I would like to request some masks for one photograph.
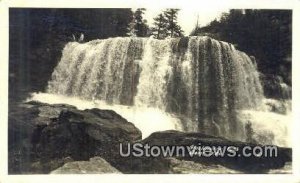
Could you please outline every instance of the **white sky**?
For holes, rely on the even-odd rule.
[[[184,35],[189,35],[195,26],[197,21],[197,17],[199,14],[199,22],[200,26],[204,26],[206,25],[213,20],[220,17],[222,13],[227,12],[230,10],[226,8],[212,9],[213,8],[204,9],[190,9],[184,8],[180,10],[178,14],[178,22],[184,31]],[[152,26],[154,21],[153,20],[154,16],[155,17],[165,9],[152,9],[146,8],[146,11],[144,17],[148,22],[149,25]]]

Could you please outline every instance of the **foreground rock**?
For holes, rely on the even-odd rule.
[[[105,157],[111,153],[120,142],[131,142],[141,139],[141,132],[132,124],[113,111],[109,110],[91,109],[81,111],[72,106],[66,105],[51,105],[35,102],[31,102],[13,107],[9,114],[9,173],[47,173],[61,166],[66,162],[73,161],[87,160],[92,157],[99,155]]]
[[[202,134],[200,133],[187,133],[175,131],[166,131],[162,132],[158,132],[154,133],[144,140],[139,142],[144,145],[147,144],[152,147],[157,146],[164,147],[181,146],[185,147],[183,152],[181,150],[179,155],[175,157],[178,160],[182,160],[183,165],[179,165],[185,167],[187,161],[199,164],[204,167],[210,167],[219,166],[239,172],[252,173],[265,173],[269,171],[269,169],[278,169],[284,167],[285,163],[292,161],[292,154],[291,149],[278,147],[277,156],[275,157],[274,151],[272,157],[259,157],[253,156],[247,157],[242,155],[242,148],[248,146],[253,148],[257,145],[247,143],[230,141],[226,139]],[[167,158],[161,156],[157,157],[146,157],[136,157],[120,158],[120,164],[116,165],[118,169],[124,172],[129,173],[166,173],[173,172],[172,167],[172,162]],[[236,151],[236,155],[232,156],[233,152],[226,151],[225,156],[214,156],[206,157],[203,155],[198,157],[198,154],[190,155],[187,147],[197,146],[201,146],[218,147],[227,147],[232,146],[237,147],[240,151]],[[124,149],[129,146],[124,145]],[[259,147],[265,147],[260,145],[259,145]]]
[[[51,172],[51,174],[93,174],[112,173],[122,173],[120,172],[109,164],[108,162],[103,159],[99,157],[94,157],[87,161],[78,161],[70,162],[65,164],[61,167]]]
[[[190,156],[187,147],[196,146],[219,146],[223,147],[234,146],[240,149],[246,146],[254,147],[256,145],[247,143],[230,141],[226,139],[198,133],[187,133],[175,131],[167,131],[154,133],[144,140],[141,139],[141,132],[132,124],[113,111],[96,109],[78,110],[74,106],[66,105],[52,105],[35,102],[31,102],[15,106],[10,106],[9,121],[9,174],[56,173],[115,173],[119,172],[126,173],[245,173],[267,173],[270,169],[275,170],[284,167],[284,165],[292,160],[291,149],[285,148],[278,148],[277,157],[257,157],[253,156],[249,157],[237,156],[232,157],[227,154],[223,157],[217,156],[206,157],[196,155]],[[128,144],[139,143],[143,145],[167,147],[168,146],[184,146],[185,156],[182,152],[177,156],[158,156],[152,157],[146,156],[136,157],[131,155],[123,157],[119,154],[122,146],[122,152],[126,152]],[[131,147],[128,152],[134,152]]]
[[[196,163],[192,161],[187,161],[181,160],[174,158],[170,158],[169,161],[170,164],[169,173],[184,174],[221,174],[219,173],[228,174],[234,174],[243,173],[243,172],[236,170],[230,169],[223,166],[214,164],[210,165],[200,164],[202,163]]]

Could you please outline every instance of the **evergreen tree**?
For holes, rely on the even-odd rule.
[[[146,9],[144,8],[138,8],[134,13],[134,32],[137,37],[143,37],[147,36],[149,27],[148,28],[147,22],[143,17],[144,12],[145,14]]]
[[[152,29],[152,33],[150,34],[154,35],[154,37],[158,39],[162,39],[166,37],[167,35],[167,20],[165,16],[163,16],[165,15],[161,13],[156,17],[154,19],[154,27]]]
[[[193,36],[198,33],[200,29],[199,20],[199,14],[197,17],[197,21],[193,30],[191,31],[190,35]]]
[[[179,9],[166,9],[168,10],[164,11],[164,16],[166,17],[167,21],[167,36],[174,37],[182,37],[183,35],[183,31],[179,25],[178,24],[177,20]]]
[[[158,39],[162,39],[168,37],[182,37],[183,35],[183,31],[180,26],[179,26],[177,21],[178,13],[179,9],[167,9],[161,13],[156,17],[154,19],[154,23],[155,27],[153,28],[152,29],[152,35],[154,35],[154,37]]]

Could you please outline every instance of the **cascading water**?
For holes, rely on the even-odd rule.
[[[143,109],[143,111],[160,111],[159,118],[173,124],[165,128],[160,128],[160,123],[156,122],[158,118],[152,120],[153,114],[136,119],[127,116],[128,120],[144,120],[155,130],[174,129],[189,131],[199,131],[204,133],[226,137],[231,139],[246,140],[245,124],[238,119],[238,113],[242,110],[261,110],[263,94],[256,67],[252,60],[244,53],[235,49],[232,45],[206,37],[175,38],[163,40],[159,40],[151,38],[113,38],[102,40],[97,40],[82,44],[75,42],[68,43],[64,48],[62,57],[54,71],[48,85],[47,93],[79,98],[83,100],[101,101],[99,108],[110,106],[123,106],[123,110],[116,110],[126,117],[130,112],[125,108]],[[144,123],[141,121],[133,122],[139,127],[138,123]],[[168,118],[162,118],[165,114]]]

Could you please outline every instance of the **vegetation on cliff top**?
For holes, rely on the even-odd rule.
[[[207,35],[216,39],[232,43],[240,50],[245,51],[247,54],[255,56],[258,65],[258,69],[261,73],[281,76],[285,82],[291,85],[291,62],[292,40],[292,11],[288,10],[252,10],[249,9],[245,10],[232,10],[228,13],[224,13],[220,20],[214,20],[206,26],[200,27],[197,25],[191,35]]]

